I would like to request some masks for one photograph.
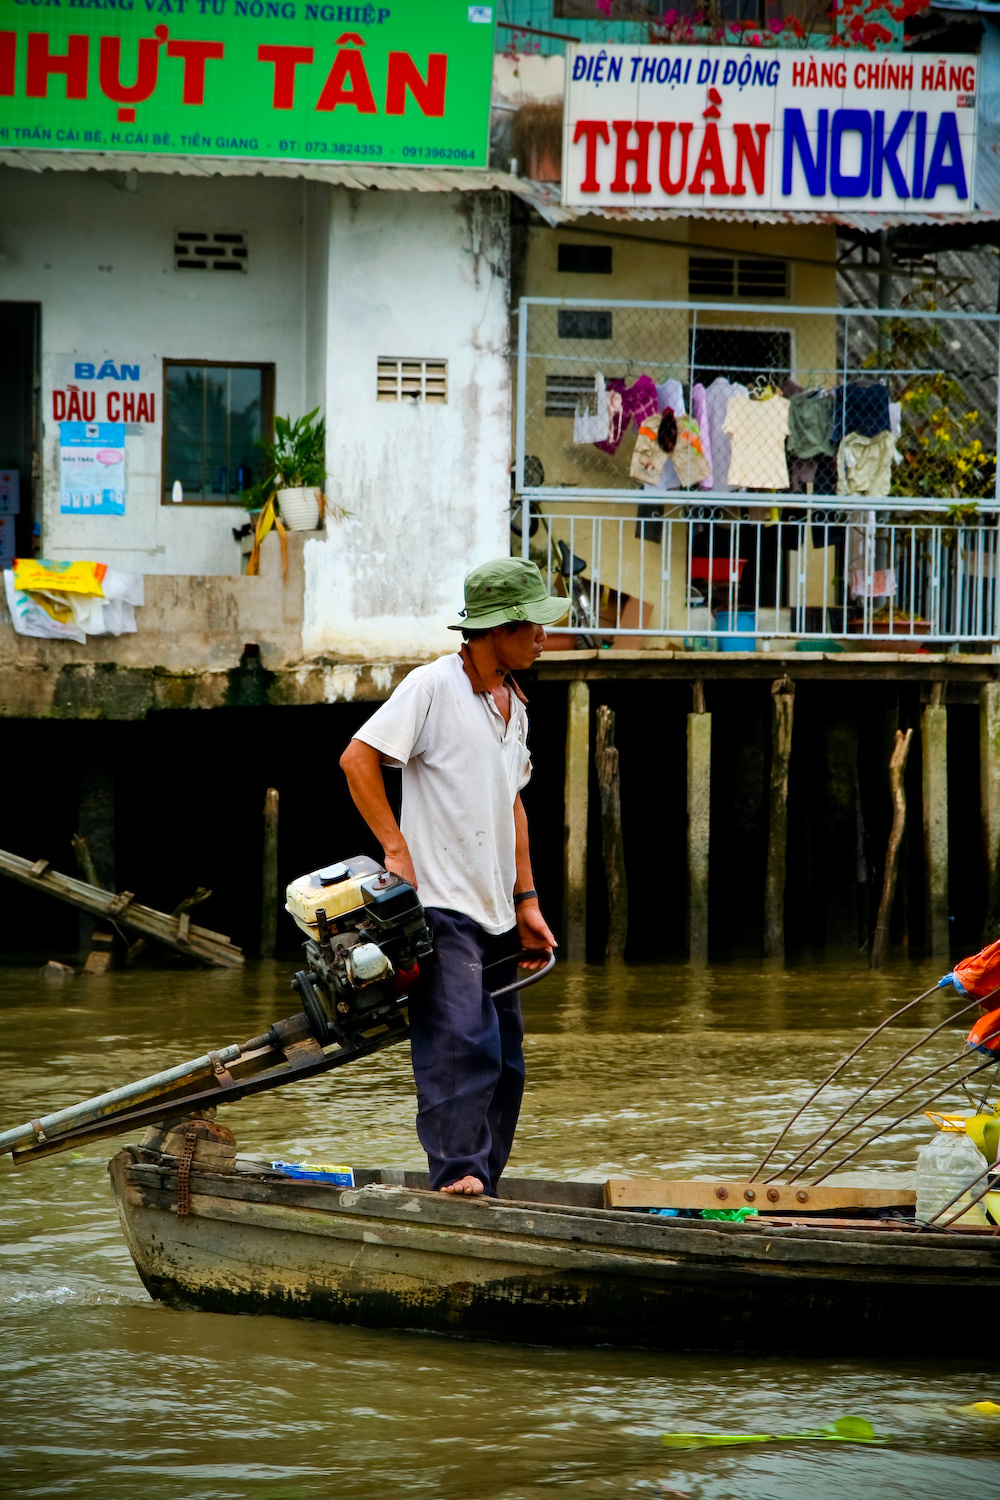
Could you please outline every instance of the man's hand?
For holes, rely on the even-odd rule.
[[[398,846],[394,846],[391,850],[387,848],[383,850],[384,863],[387,870],[399,876],[406,881],[416,890],[417,884],[413,863],[406,843],[402,841]]]
[[[543,956],[537,961],[525,961],[519,966],[527,970],[533,971],[543,967],[551,952],[558,946],[556,939],[542,916],[537,897],[517,904],[516,913],[518,934],[523,950],[538,950]]]

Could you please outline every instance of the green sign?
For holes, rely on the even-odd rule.
[[[297,0],[0,0],[0,148],[186,154],[417,166],[486,167],[493,54],[493,7],[452,0],[390,0],[385,4],[348,5]]]

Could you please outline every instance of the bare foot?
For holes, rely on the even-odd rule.
[[[457,1180],[453,1183],[442,1187],[439,1191],[446,1194],[455,1195],[477,1196],[484,1193],[484,1184],[476,1177],[469,1175]]]

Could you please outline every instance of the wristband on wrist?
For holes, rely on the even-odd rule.
[[[514,894],[513,901],[515,907],[520,904],[528,900],[538,899],[538,894],[536,890],[532,889]]]

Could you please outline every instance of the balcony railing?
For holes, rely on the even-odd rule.
[[[526,298],[520,304],[514,546],[541,565],[552,589],[570,597],[569,631],[582,643],[656,636],[690,648],[753,649],[757,637],[936,643],[1000,641],[996,467],[999,318],[995,315],[635,302],[595,304]],[[699,429],[688,420],[694,393],[702,420]],[[659,429],[668,397],[675,421]],[[810,446],[823,450],[801,456],[792,445]]]

